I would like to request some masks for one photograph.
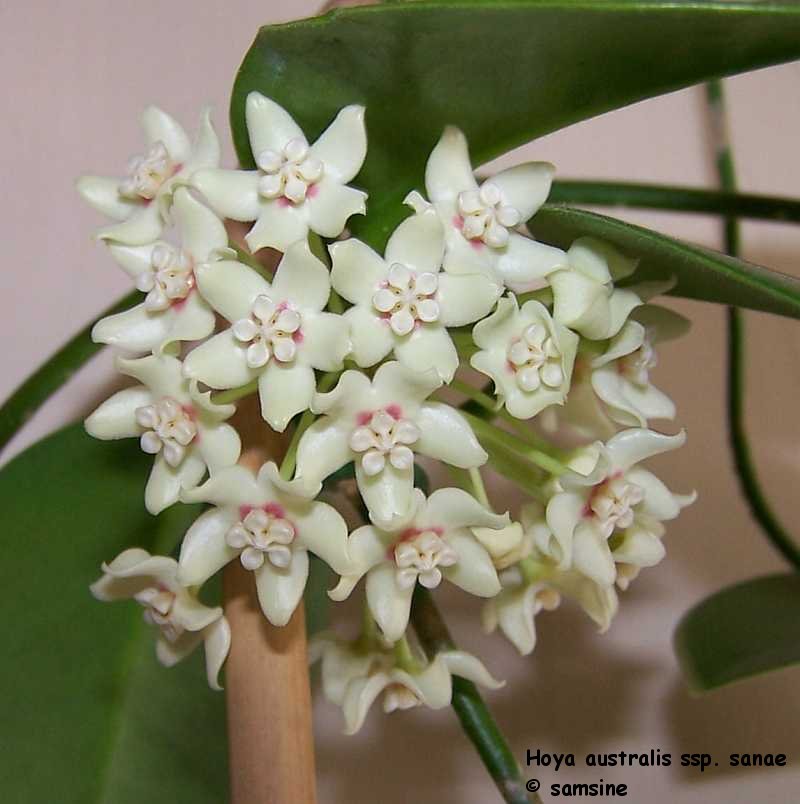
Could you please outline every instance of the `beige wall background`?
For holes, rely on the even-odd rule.
[[[603,772],[582,769],[529,773],[545,782],[605,779],[629,784],[629,801],[657,804],[780,803],[796,799],[800,776],[800,670],[786,671],[695,700],[686,695],[670,645],[672,630],[687,607],[726,584],[783,568],[752,523],[738,493],[725,441],[723,310],[680,300],[669,303],[695,321],[690,336],[663,349],[656,379],[678,402],[679,423],[689,429],[688,447],[655,463],[655,468],[675,490],[699,489],[701,499],[668,530],[668,557],[659,567],[645,572],[624,599],[621,613],[608,635],[600,637],[584,617],[569,607],[539,619],[540,643],[533,657],[521,659],[503,639],[478,635],[474,600],[449,592],[447,615],[461,644],[479,654],[508,685],[489,701],[522,761],[526,748],[575,753],[659,749],[673,753],[786,752],[790,768],[737,771],[723,766],[700,775],[677,767]],[[81,0],[69,3],[5,0],[0,3],[0,88],[5,112],[0,130],[3,193],[0,202],[2,249],[0,337],[4,343],[0,392],[4,397],[41,361],[109,302],[128,289],[127,279],[90,238],[99,218],[79,201],[72,184],[83,171],[115,174],[140,147],[137,117],[144,104],[156,102],[193,127],[202,103],[214,103],[218,128],[225,139],[228,94],[235,71],[259,24],[314,14],[317,2],[245,0],[230,3]],[[450,711],[371,715],[359,737],[343,738],[339,712],[318,697],[315,706],[320,797],[322,803],[489,802],[497,797]],[[546,137],[512,156],[553,160],[562,177],[604,177],[705,186],[714,183],[701,92],[688,90],[640,104]],[[766,487],[787,524],[800,533],[795,494],[799,473],[797,403],[800,388],[800,326],[794,321],[748,314],[750,428]],[[739,77],[729,82],[733,137],[743,190],[797,195],[800,178],[797,148],[800,125],[799,64]],[[115,383],[109,355],[104,353],[69,382],[15,441],[9,456],[58,426],[87,413]],[[747,258],[799,275],[800,229],[749,222],[744,228]],[[718,245],[718,223],[706,218],[625,212],[625,217],[701,243]],[[497,505],[512,505],[514,497],[498,485]]]

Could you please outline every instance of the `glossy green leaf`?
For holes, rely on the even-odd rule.
[[[579,236],[593,236],[614,244],[625,253],[640,260],[638,267],[630,282],[674,279],[678,282],[670,294],[800,318],[800,280],[702,247],[682,242],[668,236],[606,216],[556,205],[545,205],[530,222],[529,226],[534,236],[546,242],[566,248]]]
[[[153,635],[142,620],[140,607],[134,603],[99,603],[89,594],[88,585],[99,575],[100,563],[133,544],[168,554],[200,511],[197,506],[176,506],[154,519],[143,507],[143,487],[151,461],[130,441],[106,443],[92,440],[76,425],[43,440],[15,459],[0,472],[0,506],[3,512],[5,550],[0,565],[0,584],[8,613],[2,620],[3,661],[0,665],[0,722],[6,737],[0,762],[2,800],[11,804],[139,804],[144,800],[182,804],[215,804],[226,799],[227,781],[224,696],[207,689],[201,652],[170,670],[155,662]]]
[[[687,613],[679,624],[675,636],[675,648],[684,673],[691,688],[698,692],[711,690],[733,682],[800,663],[800,574],[768,576],[726,588],[703,601]]]
[[[243,166],[253,166],[244,118],[245,97],[255,89],[275,99],[292,113],[313,141],[344,104],[365,103],[370,150],[357,182],[371,193],[367,219],[351,219],[352,230],[378,247],[403,215],[401,200],[411,188],[421,189],[426,158],[447,123],[465,130],[476,166],[536,137],[607,111],[708,79],[800,58],[800,5],[790,2],[654,2],[650,0],[480,0],[453,2],[424,1],[339,9],[322,17],[263,28],[245,58],[235,84],[230,107],[236,151]]]

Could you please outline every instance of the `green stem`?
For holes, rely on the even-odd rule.
[[[470,424],[479,441],[496,449],[507,452],[519,458],[526,460],[553,475],[562,475],[568,468],[555,458],[540,450],[520,444],[519,440],[513,435],[492,425],[481,418],[462,409],[462,414]]]
[[[423,663],[413,654],[409,642],[404,634],[393,646],[396,664],[401,669],[412,675],[420,673],[424,668]]]
[[[215,404],[221,405],[231,403],[248,396],[255,392],[258,387],[258,377],[244,385],[231,389],[214,393],[211,400]]]
[[[0,451],[4,448],[17,431],[27,422],[44,402],[75,374],[77,370],[104,346],[91,341],[91,332],[94,321],[76,335],[45,362],[16,389],[6,400],[0,409]],[[115,314],[130,308],[140,302],[142,295],[139,291],[132,291],[102,313],[97,319]]]
[[[727,391],[728,434],[740,485],[753,517],[763,530],[773,545],[795,569],[800,569],[800,551],[771,508],[761,488],[746,429],[745,395],[746,389],[745,362],[745,325],[742,311],[730,306],[727,310],[728,359]],[[732,192],[736,190],[736,175],[733,157],[725,127],[725,102],[723,86],[720,81],[711,81],[707,87],[707,98],[714,125],[717,169],[722,189]],[[725,250],[732,256],[740,256],[740,226],[736,217],[730,216],[724,222]]]
[[[473,744],[496,785],[504,801],[510,804],[541,804],[541,798],[536,794],[528,795],[521,777],[519,767],[509,746],[473,682],[456,676],[453,680],[452,705],[467,736]],[[429,659],[433,659],[438,652],[457,649],[429,591],[418,584],[414,593],[411,614],[411,621],[421,644]]]
[[[468,470],[475,498],[488,510],[493,510],[483,481],[483,479],[479,468],[473,467]]]
[[[562,180],[554,182],[549,197],[549,202],[603,206],[659,209],[690,213],[700,213],[787,222],[800,222],[800,201],[787,198],[737,193],[726,187],[723,192],[685,187],[621,182],[608,182],[585,180]]]

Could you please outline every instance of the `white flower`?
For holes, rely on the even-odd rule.
[[[354,214],[365,214],[366,193],[347,186],[359,171],[364,160],[367,146],[363,107],[354,105],[343,108],[331,124],[313,145],[309,145],[304,134],[290,115],[279,104],[256,92],[250,92],[246,102],[246,118],[251,147],[258,169],[254,171],[202,170],[194,174],[192,182],[206,197],[213,208],[222,216],[241,221],[256,221],[245,239],[253,252],[268,245],[284,252],[292,242],[306,239],[309,229],[322,237],[333,238],[341,234],[349,217]]]
[[[214,213],[194,198],[185,187],[174,191],[173,217],[182,235],[182,245],[180,249],[162,241],[136,246],[113,244],[109,246],[111,255],[134,281],[137,288],[147,294],[144,302],[129,310],[102,319],[95,324],[91,334],[94,341],[114,346],[127,353],[140,354],[154,350],[161,351],[175,341],[196,341],[207,337],[214,329],[215,315],[196,288],[195,272],[202,264],[220,259],[227,249],[228,239],[223,224]]]
[[[325,415],[315,421],[302,436],[298,445],[296,477],[303,480],[311,494],[326,477],[351,461],[355,461],[355,473],[360,492],[374,520],[386,521],[407,513],[412,496],[414,453],[422,454],[461,468],[471,468],[484,464],[488,457],[463,416],[447,404],[423,401],[442,384],[434,372],[416,373],[394,361],[379,366],[371,382],[365,374],[352,370],[344,372],[335,388],[329,393],[316,395],[311,410]]]
[[[305,241],[291,245],[281,260],[271,284],[251,268],[232,260],[203,264],[196,273],[200,293],[233,325],[193,350],[184,363],[184,375],[200,380],[211,388],[224,389],[238,387],[257,377],[263,418],[277,431],[283,431],[293,416],[309,407],[316,388],[314,369],[329,371],[341,369],[343,359],[350,349],[348,324],[342,316],[323,311],[330,293],[330,275],[324,264],[311,253]]]
[[[548,501],[546,514],[547,522],[565,555],[565,563],[601,585],[612,585],[617,577],[613,552],[619,538],[630,539],[640,553],[647,552],[653,565],[664,555],[660,539],[663,532],[660,522],[676,518],[682,508],[694,501],[696,495],[675,495],[651,473],[636,465],[640,461],[681,446],[685,441],[685,432],[670,437],[650,430],[636,428],[620,432],[599,448],[599,456],[594,470],[585,476],[571,471],[558,478],[562,489]]]
[[[237,462],[240,452],[240,439],[235,429],[223,422],[235,412],[234,405],[217,405],[210,401],[210,393],[200,394],[194,384],[183,378],[180,361],[170,355],[146,357],[134,360],[118,358],[116,364],[119,371],[144,383],[116,393],[87,418],[84,426],[90,435],[105,440],[138,437],[143,450],[156,456],[145,492],[145,503],[149,512],[157,514],[178,500],[181,490],[196,487],[208,469],[212,473]]]
[[[499,628],[523,656],[530,654],[536,646],[535,618],[542,610],[551,611],[559,607],[563,595],[576,601],[600,628],[602,633],[607,630],[618,609],[618,599],[612,585],[600,585],[576,571],[560,569],[562,555],[561,548],[545,521],[543,508],[536,502],[523,507],[521,513],[524,548],[518,548],[518,553],[525,555],[528,572],[534,574],[533,580],[522,572],[520,563],[499,575],[503,588],[498,595],[485,603],[482,610],[482,622],[484,630],[489,633]]]
[[[431,662],[421,661],[419,669],[412,673],[398,665],[393,651],[376,648],[362,648],[358,642],[347,642],[327,634],[319,634],[312,642],[310,649],[312,656],[321,655],[323,691],[327,699],[342,708],[345,719],[345,733],[352,734],[359,731],[373,702],[383,693],[383,708],[385,713],[424,705],[433,709],[440,709],[450,704],[452,697],[452,676],[456,675],[491,689],[499,689],[504,683],[493,678],[479,660],[466,652],[455,650],[439,652]]]
[[[172,558],[150,555],[146,550],[131,548],[123,552],[109,564],[102,564],[103,576],[90,587],[94,596],[101,601],[132,599],[144,607],[144,621],[160,630],[156,646],[157,658],[164,666],[171,667],[192,652],[200,643],[204,643],[208,684],[219,691],[218,675],[229,651],[231,636],[229,625],[220,607],[211,608],[200,603],[196,596],[177,581],[177,562]]]
[[[286,481],[281,478],[275,464],[271,462],[263,465],[257,476],[242,466],[234,466],[221,470],[199,487],[182,493],[184,502],[207,502],[216,506],[199,517],[187,532],[181,548],[178,577],[187,587],[201,584],[229,562],[238,559],[244,568],[254,572],[259,602],[265,615],[273,625],[282,626],[288,622],[303,594],[309,571],[308,550],[327,562],[336,573],[346,573],[351,567],[347,552],[347,527],[341,516],[328,504],[308,500],[297,493],[297,481]]]
[[[636,270],[637,260],[628,259],[612,246],[589,237],[584,237],[575,241],[567,253],[567,263],[561,268],[548,276],[554,299],[553,317],[562,324],[575,330],[585,337],[594,340],[609,339],[619,332],[632,309],[642,304],[642,297],[633,289],[614,288],[614,282],[631,275]]]
[[[377,363],[393,350],[398,360],[412,369],[422,372],[433,367],[445,381],[451,380],[459,364],[458,355],[446,328],[461,326],[475,321],[488,313],[503,289],[481,274],[451,275],[440,271],[444,249],[444,233],[436,213],[431,209],[408,218],[398,226],[388,241],[383,259],[361,241],[350,239],[330,246],[333,263],[331,278],[335,290],[354,305],[345,315],[351,323],[354,360],[363,368]]]
[[[459,129],[447,126],[428,160],[425,178],[427,194],[443,224],[447,247],[445,266],[447,272],[470,273],[480,271],[513,290],[524,291],[541,285],[541,279],[556,268],[565,264],[565,255],[562,250],[540,243],[516,231],[517,227],[532,217],[548,197],[555,168],[549,163],[529,162],[504,170],[488,179],[479,187],[473,174],[466,139]],[[429,206],[415,191],[405,200],[419,211]]]
[[[639,320],[628,320],[616,336],[612,338],[605,352],[591,360],[591,385],[597,397],[601,400],[608,415],[614,422],[626,426],[646,426],[649,419],[655,418],[674,419],[676,406],[668,396],[653,386],[650,380],[650,371],[658,364],[654,345],[657,341],[671,337],[675,337],[688,329],[689,322],[681,316],[664,308],[648,305],[638,309],[633,316]]]
[[[142,121],[147,147],[145,154],[130,161],[127,177],[122,179],[85,176],[78,181],[77,190],[92,207],[118,222],[100,230],[98,237],[131,245],[150,244],[160,236],[167,221],[174,188],[181,183],[185,183],[193,172],[200,168],[213,168],[219,164],[220,146],[210,120],[210,113],[207,108],[202,114],[200,128],[196,141],[192,144],[181,126],[171,116],[151,105],[143,112]]]
[[[521,419],[531,418],[550,405],[563,403],[570,388],[572,371],[579,339],[577,335],[553,319],[544,305],[534,300],[527,301],[520,310],[516,298],[513,294],[498,301],[497,310],[489,317],[477,323],[473,330],[473,339],[480,349],[470,360],[472,367],[494,379],[497,397],[512,415]]]
[[[471,594],[489,598],[500,591],[500,584],[490,556],[469,529],[479,527],[502,528],[508,524],[508,516],[490,513],[467,493],[459,489],[447,488],[435,491],[427,500],[420,490],[414,489],[410,510],[406,517],[396,520],[386,529],[380,526],[366,525],[351,534],[349,551],[357,571],[342,577],[336,588],[329,593],[334,600],[342,600],[347,597],[363,575],[367,574],[366,587],[367,602],[373,617],[388,640],[394,642],[402,636],[408,623],[412,594],[417,582],[428,588],[437,588],[443,577]]]

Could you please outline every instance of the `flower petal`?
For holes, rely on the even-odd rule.
[[[359,367],[369,367],[379,362],[391,351],[394,344],[394,336],[387,319],[380,318],[368,307],[358,304],[346,311],[343,317],[349,325],[352,351],[351,356]]]
[[[451,488],[445,488],[437,490],[431,494],[417,518],[419,525],[423,527],[427,525],[456,529],[464,527],[477,527],[500,528],[507,526],[510,520],[507,514],[500,515],[490,512],[471,495],[461,489]]]
[[[282,364],[272,359],[259,377],[258,383],[262,417],[276,432],[283,432],[293,416],[306,410],[310,407],[316,388],[314,370],[307,366],[294,364]]]
[[[302,310],[308,309],[315,312],[320,311],[326,306],[330,292],[330,277],[327,267],[311,252],[307,241],[300,241],[293,244],[287,249],[278,266],[273,280],[271,297],[275,303],[289,301]]]
[[[103,564],[103,576],[90,586],[91,593],[99,600],[107,601],[130,599],[146,588],[161,584],[171,589],[176,587],[177,564],[174,559],[163,556],[152,556],[145,550],[138,548],[131,548],[124,551],[108,564]]]
[[[330,505],[320,502],[313,502],[303,506],[302,514],[296,507],[291,509],[291,514],[297,527],[297,543],[312,552],[328,564],[335,573],[340,574],[352,572],[353,568],[348,551],[348,528],[342,516]]]
[[[210,687],[215,690],[221,690],[218,680],[219,673],[229,653],[231,642],[231,630],[227,619],[223,616],[203,631],[207,680]]]
[[[491,183],[500,189],[504,202],[518,211],[523,222],[532,217],[546,200],[551,188],[552,180],[555,173],[555,166],[547,162],[527,162],[504,170],[489,179]]]
[[[420,437],[414,446],[415,451],[459,468],[468,468],[480,466],[487,461],[488,456],[479,443],[467,421],[453,408],[443,403],[429,402],[422,405],[414,420],[420,431]]]
[[[293,243],[299,240],[305,240],[309,229],[306,210],[303,205],[297,206],[285,202],[285,198],[260,202],[260,208],[258,217],[254,225],[245,237],[246,243],[253,253],[264,247],[271,247],[283,252]]]
[[[458,327],[477,321],[488,314],[504,289],[483,274],[461,275],[441,273],[439,277],[439,287],[437,297],[440,308],[439,320],[445,327]]]
[[[346,317],[336,314],[323,312],[318,314],[309,314],[304,317],[301,331],[303,338],[301,352],[302,360],[316,369],[327,372],[341,369],[344,358],[349,354],[351,348],[350,337],[350,325]]]
[[[139,204],[129,217],[120,222],[101,228],[96,235],[99,240],[109,240],[131,245],[143,245],[151,243],[159,238],[164,228],[164,223],[157,201],[153,201],[143,204]]]
[[[335,387],[329,392],[316,394],[311,409],[316,413],[328,413],[335,416],[348,416],[362,410],[368,399],[372,394],[372,386],[368,377],[364,373],[353,370],[347,370],[341,376]],[[350,425],[349,421],[346,426]]]
[[[687,503],[680,497],[672,493],[662,481],[650,472],[640,467],[636,466],[626,472],[626,480],[640,487],[646,494],[641,505],[641,511],[661,521],[671,520],[677,517],[681,510]]]
[[[308,576],[309,562],[307,551],[300,549],[292,550],[291,562],[286,569],[279,569],[268,560],[255,572],[258,597],[263,612],[272,625],[283,626],[288,623],[302,597]]]
[[[173,467],[166,463],[162,455],[157,455],[145,489],[145,506],[150,513],[156,515],[178,501],[182,490],[194,487],[199,483],[206,471],[206,466],[203,460],[197,455],[189,452],[178,467]]]
[[[572,564],[576,570],[600,585],[607,586],[614,583],[616,576],[616,568],[607,541],[598,530],[588,521],[582,521],[576,528],[573,535]]]
[[[95,438],[106,440],[112,440],[131,437],[138,437],[142,432],[142,427],[137,423],[135,415],[137,408],[153,404],[153,395],[148,388],[140,385],[117,392],[99,406],[85,421],[85,428],[88,434]]]
[[[366,475],[359,458],[356,462],[355,472],[360,494],[369,511],[372,522],[387,523],[407,513],[410,503],[414,482],[412,465],[405,469],[398,469],[387,461],[383,470],[372,476]]]
[[[151,269],[151,260],[153,251],[156,246],[168,245],[161,241],[144,245],[132,246],[109,243],[108,248],[111,256],[130,278],[135,281],[140,274]]]
[[[394,642],[400,639],[407,628],[414,585],[403,589],[397,585],[394,564],[383,563],[374,567],[367,573],[366,586],[367,602],[372,615],[388,641]]]
[[[371,706],[376,699],[391,682],[390,676],[383,672],[377,672],[367,677],[355,679],[348,684],[342,703],[343,714],[345,718],[345,734],[352,735],[360,730]]]
[[[277,103],[258,92],[249,92],[246,101],[246,119],[252,153],[256,159],[263,150],[272,150],[280,153],[289,141],[296,138],[300,138],[305,142],[305,136],[300,128],[288,112]]]
[[[193,652],[204,639],[203,632],[198,632],[186,631],[174,642],[169,641],[159,634],[156,643],[156,655],[158,660],[161,665],[168,668],[174,666]]]
[[[218,165],[221,157],[221,150],[219,140],[211,120],[211,107],[204,107],[201,113],[200,124],[192,148],[191,157],[184,169],[188,168],[192,171],[202,167],[214,168]]]
[[[76,188],[83,199],[92,207],[103,214],[119,222],[131,216],[136,209],[144,205],[140,202],[125,198],[119,194],[119,179],[87,175],[79,178]]]
[[[438,273],[441,266],[444,250],[444,231],[436,211],[432,207],[424,212],[414,214],[405,219],[394,231],[388,240],[385,251],[385,263],[390,266],[396,263],[403,265],[419,273]]]
[[[199,289],[206,300],[231,323],[249,317],[253,303],[259,295],[270,295],[270,285],[253,269],[237,261],[223,260],[198,266],[195,273]]]
[[[148,106],[143,113],[141,121],[147,143],[149,147],[158,142],[162,143],[166,148],[171,158],[178,163],[186,162],[191,153],[191,143],[182,126],[171,116],[162,110],[154,106]]]
[[[260,211],[258,188],[259,171],[248,171],[207,168],[192,173],[191,185],[200,191],[217,214],[239,221],[255,221]]]
[[[324,163],[325,173],[333,177],[341,184],[347,184],[357,175],[365,159],[367,148],[367,140],[364,120],[365,108],[359,105],[350,105],[341,109],[334,120],[310,148],[311,154]]]
[[[494,598],[486,603],[482,611],[482,624],[485,631],[490,634],[498,627],[523,656],[531,654],[536,646],[535,616],[537,612],[536,595],[536,587],[531,585],[520,586],[504,589]]]
[[[682,446],[686,440],[686,434],[684,430],[673,436],[666,435],[650,430],[639,428],[634,428],[620,432],[607,442],[606,449],[613,468],[624,472],[635,464],[659,454],[667,452]]]
[[[150,352],[164,340],[171,328],[173,321],[173,314],[169,311],[149,312],[143,303],[126,311],[99,320],[92,329],[91,337],[94,342],[110,345],[130,355],[138,355]]]
[[[442,201],[455,201],[460,192],[478,189],[472,170],[466,138],[460,130],[452,126],[447,126],[437,144],[431,153],[426,166],[425,181],[426,191],[431,202],[436,203]]]
[[[346,434],[337,423],[323,418],[315,421],[302,436],[298,445],[295,478],[301,478],[311,487],[318,485],[328,476],[352,460],[353,456],[348,444]]]
[[[490,556],[486,550],[466,529],[458,528],[447,532],[446,541],[458,555],[457,563],[443,569],[443,574],[449,581],[471,594],[482,597],[491,597],[499,593],[501,589],[500,582]]]
[[[186,586],[199,586],[229,562],[238,556],[238,551],[228,546],[226,539],[227,532],[239,519],[237,508],[213,508],[200,516],[188,530],[181,545],[178,575],[179,582]]]
[[[560,549],[559,568],[563,569],[571,565],[574,534],[576,528],[581,521],[586,503],[586,499],[581,493],[568,491],[554,495],[548,502],[546,512],[546,520]]]
[[[184,248],[191,254],[196,262],[206,262],[214,251],[228,246],[228,238],[224,225],[217,215],[194,197],[187,187],[180,187],[175,192],[173,198],[172,213],[175,223],[179,228],[182,236]]]
[[[126,359],[119,357],[116,361],[117,370],[126,375],[134,378],[148,387],[155,397],[171,397],[179,402],[188,401],[187,385],[183,379],[180,361],[174,357],[167,355],[156,356],[152,355],[137,359]]]
[[[183,302],[175,305],[171,309],[171,317],[172,325],[159,345],[162,350],[172,343],[177,342],[192,342],[202,340],[213,332],[216,320],[213,312],[200,293],[192,291]]]
[[[186,377],[198,380],[215,389],[229,389],[243,386],[249,382],[258,374],[248,366],[246,356],[246,347],[235,338],[231,329],[226,329],[194,349],[188,354],[183,364],[183,372]]]
[[[199,430],[196,449],[208,468],[210,472],[214,473],[237,462],[241,452],[241,442],[237,430],[229,424],[219,423],[212,426],[206,426],[200,425]]]
[[[314,186],[316,192],[309,197],[305,203],[308,209],[308,225],[313,231],[322,236],[328,238],[338,237],[344,229],[348,218],[356,214],[366,215],[366,204],[367,194],[362,191],[340,184],[331,178],[324,178]]]
[[[482,662],[474,656],[459,650],[442,651],[437,655],[444,663],[450,673],[490,689],[498,689],[504,686],[506,682],[496,680],[488,671]]]
[[[373,378],[374,402],[378,407],[384,407],[391,404],[400,404],[402,417],[415,417],[417,405],[427,398],[431,393],[441,387],[442,383],[436,372],[431,370],[421,372],[412,370],[396,361],[391,361],[380,365]]]
[[[357,239],[351,238],[333,244],[328,248],[332,259],[331,282],[335,290],[348,301],[357,305],[371,305],[372,297],[380,282],[386,279],[388,269],[384,260],[371,248]]]
[[[438,325],[422,324],[408,335],[396,341],[395,346],[395,354],[400,362],[412,370],[423,372],[435,369],[444,382],[450,383],[458,367],[459,361],[458,354],[446,329]]]
[[[557,269],[567,264],[567,256],[563,250],[539,242],[511,230],[507,246],[503,248],[497,260],[496,271],[500,279],[511,289],[521,292],[538,287],[543,277],[547,276]]]

